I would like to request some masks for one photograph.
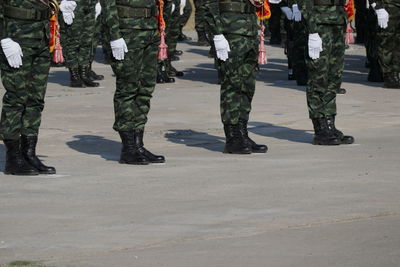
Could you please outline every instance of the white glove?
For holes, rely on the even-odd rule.
[[[17,42],[15,42],[10,38],[6,38],[1,40],[1,46],[5,55],[10,66],[14,68],[18,68],[23,65],[22,64],[22,60],[23,54],[22,50],[20,46]]]
[[[274,4],[278,4],[283,0],[270,0],[267,2]]]
[[[172,3],[171,9],[171,13],[172,15],[175,10],[175,8],[176,8],[174,3]]]
[[[308,52],[311,59],[318,59],[320,56],[320,52],[323,51],[322,46],[322,41],[318,33],[312,33],[314,34],[309,34],[308,45]]]
[[[218,58],[223,61],[226,61],[228,58],[228,52],[231,52],[230,47],[228,42],[224,36],[225,35],[219,34],[221,35],[215,35],[213,38],[217,55],[217,59]]]
[[[95,19],[99,18],[98,17],[101,13],[102,8],[100,3],[98,2],[95,7]]]
[[[122,38],[112,41],[110,41],[110,45],[112,50],[112,53],[115,59],[118,60],[123,60],[124,58],[125,53],[128,52],[128,49],[124,39]]]
[[[186,0],[181,0],[180,3],[180,15],[183,15],[184,11],[184,9],[186,6]]]
[[[289,7],[285,6],[283,6],[282,8],[281,6],[282,13],[283,11],[286,16],[288,20],[292,20],[293,16],[293,12],[292,11]]]
[[[75,1],[73,1],[63,0],[60,5],[60,11],[61,11],[63,15],[64,21],[67,25],[71,25],[75,16],[74,13],[74,11],[77,5]]]
[[[293,13],[292,20],[293,18],[296,22],[300,22],[302,18],[302,15],[299,9],[297,4],[293,4],[292,9]]]
[[[384,29],[388,27],[389,17],[389,15],[387,11],[383,8],[379,9],[377,9],[375,10],[377,17],[378,21],[378,25],[382,28]]]

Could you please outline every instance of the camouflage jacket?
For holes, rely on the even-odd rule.
[[[345,10],[344,6],[330,5],[315,5],[313,0],[303,0],[304,3],[301,8],[305,24],[307,29],[309,33],[317,33],[317,24],[338,25],[347,25],[347,14]]]
[[[21,42],[31,39],[37,39],[41,40],[49,38],[50,29],[49,16],[49,11],[48,0],[0,0],[0,39],[9,38],[13,39],[14,41]],[[22,14],[27,13],[26,17]]]
[[[140,30],[154,30],[158,28],[158,21],[155,14],[148,17],[141,17],[141,13],[139,16],[123,16],[121,12],[120,13],[121,8],[125,10],[132,10],[139,13],[143,10],[143,14],[147,10],[154,12],[156,12],[157,8],[156,0],[100,0],[102,8],[103,22],[105,23],[107,31],[106,34],[109,36],[110,40],[116,40],[122,37],[122,32],[129,29]]]
[[[210,6],[209,7],[206,16],[207,21],[210,27],[211,32],[215,35],[222,34],[236,34],[246,36],[257,36],[259,28],[257,15],[255,13],[255,9],[252,5],[248,0],[217,0],[213,2],[204,3]],[[227,11],[224,7],[223,9],[224,4],[230,4],[232,3],[237,6],[240,5],[247,11],[241,12]]]
[[[376,9],[383,8],[385,8],[385,3],[388,4],[392,4],[399,5],[400,7],[400,1],[398,0],[369,0],[370,4],[375,3],[376,3]]]

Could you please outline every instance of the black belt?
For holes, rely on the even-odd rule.
[[[345,4],[345,0],[314,0],[314,5],[331,6],[344,6]]]
[[[248,4],[237,2],[220,2],[219,4],[219,8],[220,12],[224,12],[243,13],[255,13],[256,9],[254,6]]]
[[[117,8],[119,17],[122,18],[146,18],[155,17],[158,13],[156,8],[133,7],[123,6],[119,6],[118,4]]]
[[[41,21],[48,20],[50,16],[50,12],[48,9],[40,11],[38,10],[32,9],[28,9],[17,7],[6,5],[4,5],[4,15],[9,18],[24,20],[37,21]]]

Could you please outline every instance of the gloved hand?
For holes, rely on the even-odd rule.
[[[388,27],[389,17],[389,15],[387,11],[383,8],[379,9],[377,9],[375,10],[377,17],[378,21],[378,25],[382,28],[384,29]]]
[[[282,12],[285,14],[288,20],[292,20],[293,18],[293,14],[292,10],[288,7],[286,6],[282,6],[284,7],[281,7]]]
[[[175,8],[176,8],[174,3],[172,3],[171,8],[171,13],[172,15],[175,10]]]
[[[123,60],[124,58],[125,53],[128,52],[128,49],[124,39],[122,38],[112,41],[110,41],[110,45],[112,50],[112,53],[115,59],[118,60]]]
[[[292,20],[293,18],[296,22],[300,22],[302,18],[302,15],[299,9],[297,4],[293,4],[292,8],[293,14]]]
[[[186,0],[181,0],[180,3],[180,15],[183,15],[184,11],[184,9],[186,6]]]
[[[226,61],[228,58],[229,57],[228,52],[231,52],[230,47],[228,42],[224,36],[225,35],[219,34],[221,35],[215,35],[213,38],[217,55],[217,59],[218,58],[223,61]]]
[[[282,0],[269,0],[269,3],[275,4],[279,4]]]
[[[20,46],[17,42],[15,42],[10,38],[6,38],[1,40],[1,46],[5,55],[10,66],[14,68],[18,68],[23,65],[22,64],[22,60],[23,54],[22,50]]]
[[[74,13],[74,11],[77,5],[75,1],[73,1],[63,0],[60,5],[60,11],[61,11],[63,15],[64,21],[67,25],[71,25],[75,16]]]
[[[322,45],[322,41],[318,33],[312,33],[314,34],[309,34],[308,45],[308,52],[311,59],[318,59],[320,56],[320,52],[323,51]]]
[[[95,7],[95,19],[97,19],[97,18],[101,13],[102,8],[100,2],[98,2]]]

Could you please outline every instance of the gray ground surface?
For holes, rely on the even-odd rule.
[[[251,136],[258,142],[268,144],[270,150],[267,154],[242,156],[222,154],[224,139],[219,116],[219,92],[212,60],[206,57],[207,49],[190,44],[178,44],[186,52],[175,66],[187,73],[174,84],[158,85],[153,100],[145,137],[146,147],[155,152],[164,154],[168,160],[165,165],[131,166],[118,164],[120,145],[117,133],[112,130],[114,78],[108,65],[94,63],[95,70],[107,77],[100,88],[73,89],[68,87],[68,74],[64,68],[52,68],[40,137],[38,152],[46,163],[57,167],[58,175],[31,177],[0,176],[0,265],[15,260],[41,260],[48,266],[139,266],[195,267],[216,266],[241,267],[245,266],[292,267],[400,267],[400,183],[399,174],[400,90],[384,90],[377,84],[367,83],[363,46],[352,46],[347,52],[343,86],[349,91],[346,96],[338,96],[337,126],[346,133],[356,136],[356,145],[325,147],[310,145],[313,135],[311,123],[307,116],[305,89],[287,80],[286,61],[282,48],[268,46],[269,64],[261,67],[250,125]],[[1,166],[4,162],[4,146],[0,146]]]

